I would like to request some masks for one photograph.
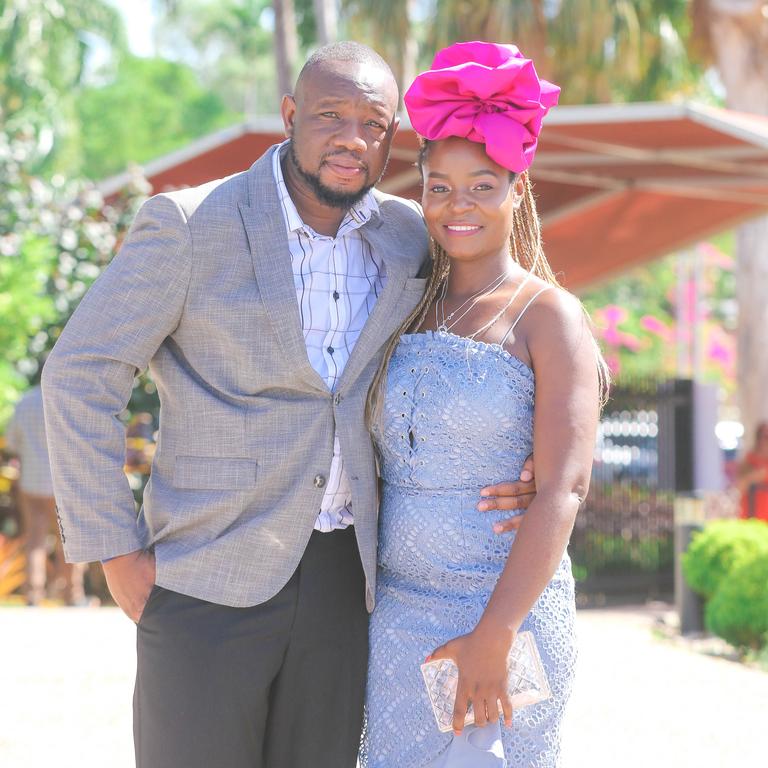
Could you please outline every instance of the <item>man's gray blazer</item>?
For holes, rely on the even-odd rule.
[[[297,566],[314,527],[331,462],[335,424],[353,492],[354,527],[367,581],[367,604],[372,608],[375,583],[377,484],[373,447],[363,419],[366,395],[387,340],[422,297],[426,280],[416,277],[427,256],[427,234],[417,205],[376,192],[380,212],[359,230],[386,263],[386,285],[355,346],[334,394],[307,360],[284,223],[271,167],[272,148],[246,172],[195,188],[154,196],[143,205],[121,250],[79,305],[44,367],[43,382],[47,428],[55,491],[66,555],[69,561],[98,561],[154,545],[159,586],[205,600],[235,607],[265,602],[285,585]],[[130,398],[135,373],[149,366],[162,402],[157,449],[141,512],[136,516],[133,497],[124,473],[125,435],[119,415]]]

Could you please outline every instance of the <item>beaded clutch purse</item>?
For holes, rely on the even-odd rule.
[[[508,658],[508,691],[513,707],[517,709],[545,700],[552,695],[533,634],[526,631],[517,634]],[[452,731],[453,711],[458,683],[458,668],[451,658],[422,663],[421,670],[438,728],[442,732]],[[470,704],[465,720],[465,725],[474,724],[474,714]]]

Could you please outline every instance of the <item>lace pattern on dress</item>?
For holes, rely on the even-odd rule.
[[[446,749],[453,735],[437,731],[418,666],[436,646],[475,628],[502,570],[515,535],[495,535],[491,524],[510,513],[477,513],[475,506],[482,486],[517,476],[532,447],[534,376],[530,368],[499,346],[439,332],[404,335],[391,360],[381,422],[373,432],[380,453],[383,482],[380,517],[377,604],[371,620],[371,642],[365,728],[360,755],[361,768],[425,768]],[[507,767],[553,768],[559,764],[559,731],[563,711],[570,692],[576,655],[573,628],[575,611],[574,588],[569,559],[565,554],[557,572],[522,625],[534,633],[553,693],[552,699],[516,712],[512,729],[501,728]]]

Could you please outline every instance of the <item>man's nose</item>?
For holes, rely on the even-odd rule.
[[[368,145],[362,135],[362,126],[356,121],[352,120],[348,120],[342,122],[335,136],[335,141],[336,145],[356,154],[360,154],[366,151]]]

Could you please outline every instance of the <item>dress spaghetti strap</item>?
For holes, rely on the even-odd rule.
[[[513,331],[516,326],[527,310],[540,295],[551,288],[553,286],[544,286],[535,293],[528,301],[518,315],[504,336],[500,343],[500,346],[504,346],[509,336]]]

